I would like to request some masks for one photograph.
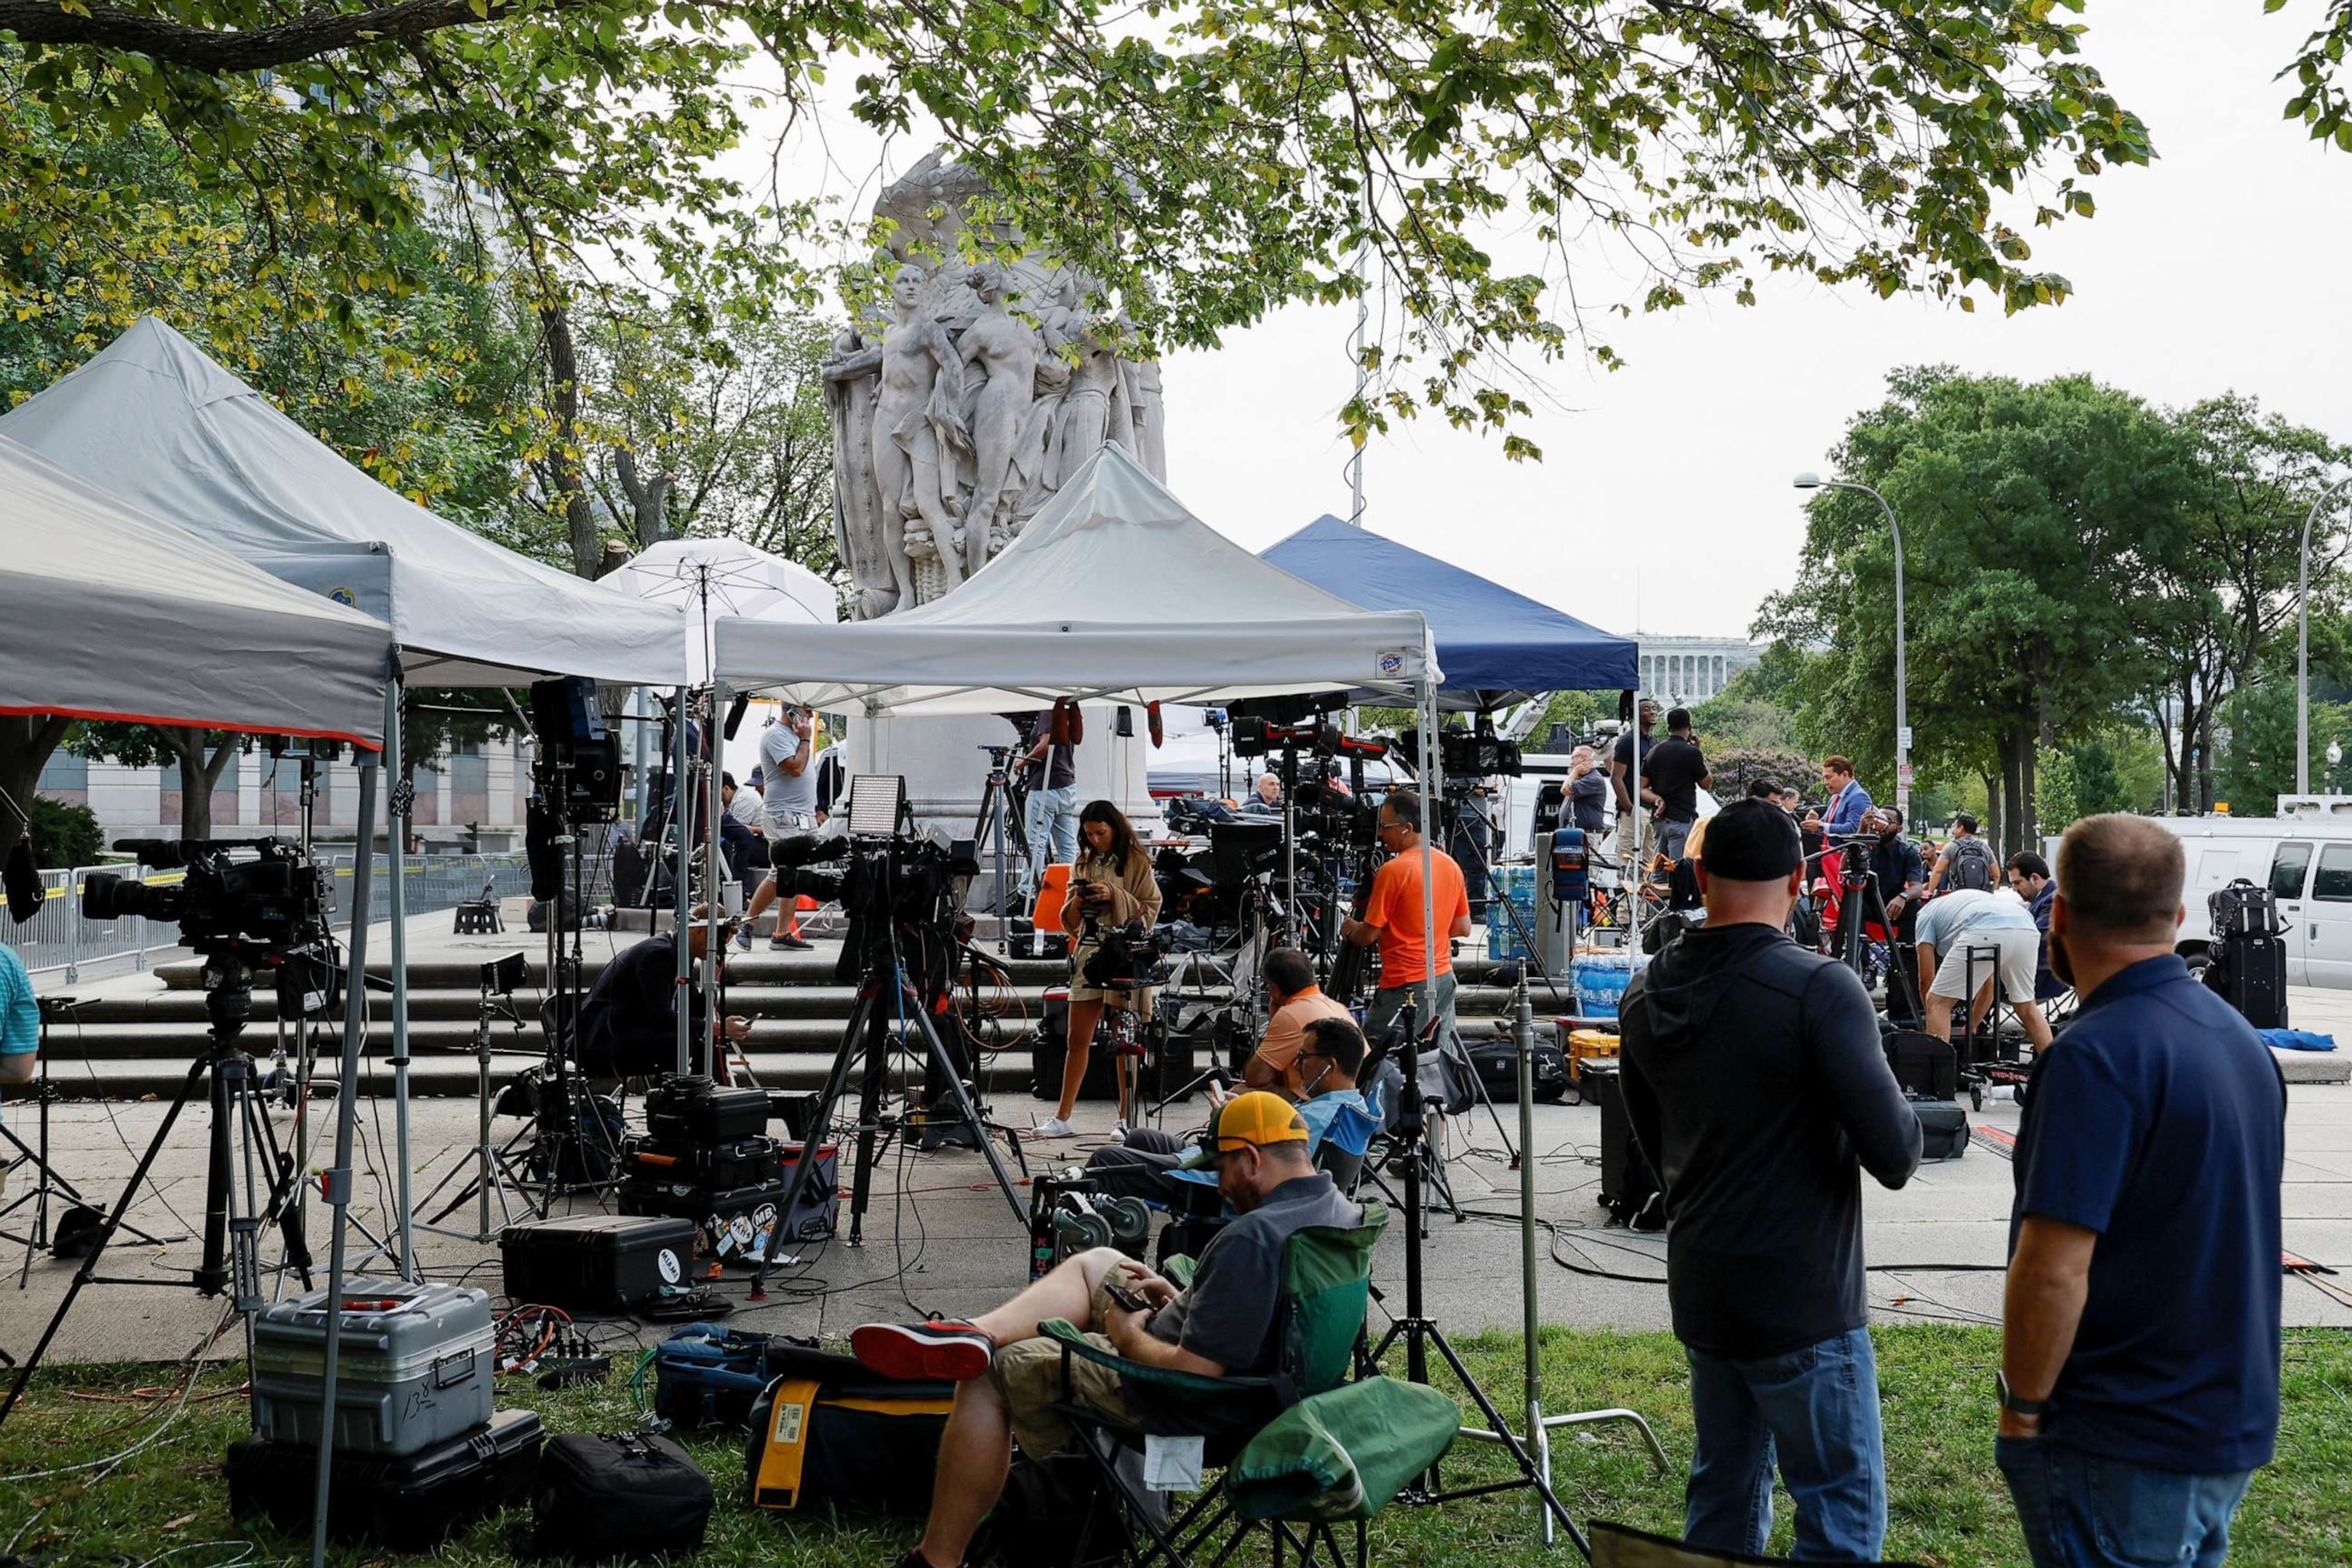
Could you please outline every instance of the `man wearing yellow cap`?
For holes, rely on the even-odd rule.
[[[1181,1290],[1114,1248],[1097,1248],[1066,1259],[1001,1308],[968,1321],[864,1325],[852,1333],[852,1350],[868,1369],[892,1378],[957,1381],[953,1410],[941,1436],[931,1509],[922,1540],[901,1559],[898,1568],[961,1568],[972,1534],[1003,1492],[1013,1441],[1035,1459],[1066,1447],[1074,1434],[1049,1407],[1063,1396],[1060,1347],[1037,1331],[1044,1320],[1066,1319],[1099,1345],[1132,1361],[1208,1377],[1261,1375],[1276,1368],[1275,1318],[1286,1242],[1302,1227],[1359,1226],[1363,1213],[1309,1162],[1307,1128],[1297,1108],[1276,1094],[1253,1090],[1227,1101],[1187,1165],[1215,1168],[1221,1193],[1238,1216],[1204,1248],[1191,1285]],[[1234,1399],[1228,1407],[1205,1411],[1193,1403],[1155,1411],[1151,1391],[1091,1362],[1072,1362],[1072,1394],[1079,1405],[1121,1420],[1152,1420],[1154,1429],[1208,1433],[1204,1422],[1254,1430],[1275,1412],[1263,1399]]]

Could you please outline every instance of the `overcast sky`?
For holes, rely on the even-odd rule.
[[[2089,0],[2086,56],[2149,125],[2159,157],[2150,168],[2111,170],[2092,183],[2099,216],[2031,233],[2037,266],[2067,276],[2077,292],[2066,304],[2005,318],[1981,299],[1976,313],[1787,281],[1759,285],[1757,308],[1709,301],[1609,328],[1609,342],[1632,363],[1613,374],[1564,363],[1544,379],[1558,405],[1527,427],[1547,454],[1541,464],[1505,462],[1498,440],[1455,434],[1428,416],[1375,441],[1366,451],[1367,524],[1615,631],[1742,635],[1763,598],[1792,580],[1803,523],[1793,473],[1822,466],[1850,415],[1878,401],[1890,368],[1928,362],[2030,378],[2078,371],[2168,405],[2236,389],[2297,421],[2352,438],[2352,304],[2344,283],[2352,223],[2352,155],[2326,153],[2281,116],[2288,88],[2270,79],[2317,18],[2316,0],[2266,17],[2258,0]],[[1348,502],[1345,447],[1335,420],[1352,384],[1347,345],[1354,312],[1296,309],[1229,337],[1221,351],[1176,354],[1165,367],[1171,486],[1198,515],[1254,550]],[[832,116],[825,132],[838,170],[868,174],[873,146]],[[902,170],[925,150],[902,142],[890,161]]]

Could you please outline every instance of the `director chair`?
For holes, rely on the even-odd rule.
[[[1304,1568],[1322,1558],[1333,1568],[1352,1560],[1339,1542],[1339,1527],[1352,1524],[1356,1568],[1368,1561],[1368,1523],[1406,1483],[1438,1462],[1460,1431],[1460,1412],[1450,1396],[1433,1389],[1363,1370],[1371,1258],[1388,1216],[1381,1205],[1367,1203],[1361,1226],[1303,1228],[1286,1243],[1276,1321],[1279,1363],[1269,1376],[1208,1378],[1142,1365],[1098,1347],[1065,1320],[1040,1324],[1061,1345],[1063,1398],[1054,1409],[1072,1425],[1107,1491],[1150,1540],[1129,1548],[1132,1568],[1187,1568],[1205,1551],[1212,1564],[1223,1564],[1255,1533],[1267,1537],[1277,1565],[1289,1552]],[[1229,1414],[1238,1400],[1255,1399],[1266,1415],[1255,1427],[1204,1439],[1202,1466],[1221,1472],[1183,1510],[1165,1521],[1154,1498],[1131,1482],[1118,1461],[1122,1451],[1146,1450],[1155,1436],[1183,1436],[1186,1423],[1163,1412],[1151,1419],[1171,1428],[1163,1434],[1082,1407],[1073,1395],[1073,1363],[1090,1360],[1153,1392],[1161,1405]]]

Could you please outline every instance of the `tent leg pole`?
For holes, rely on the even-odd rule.
[[[677,949],[677,994],[683,1003],[692,983],[690,948],[688,937],[691,903],[689,894],[691,850],[688,833],[691,752],[689,744],[690,689],[682,685],[676,690],[676,754],[671,784],[669,818],[677,847],[674,863],[674,929]],[[681,1005],[676,1010],[676,1073],[685,1077],[690,1065],[689,1026],[690,1008]]]
[[[391,779],[387,818],[390,932],[389,959],[393,984],[392,1021],[396,1151],[397,1252],[401,1277],[414,1281],[421,1277],[413,1258],[412,1209],[413,1170],[409,1071],[410,1063],[404,874],[405,847],[413,814],[407,761],[401,743],[400,708],[404,683],[396,677],[388,687],[383,763]]]
[[[704,819],[706,847],[707,954],[702,976],[705,1043],[713,1079],[722,1084],[731,1081],[731,1072],[722,1071],[724,1044],[718,1011],[719,1004],[719,968],[724,956],[720,935],[725,883],[720,855],[719,816],[722,810],[723,735],[716,731],[729,698],[724,683],[713,677],[710,690],[710,761],[707,770]]]
[[[353,894],[343,1000],[344,1028],[336,1107],[336,1131],[332,1163],[321,1176],[320,1187],[331,1213],[329,1276],[320,1396],[322,1411],[334,1410],[339,1368],[341,1297],[345,1283],[348,1208],[352,1189],[352,1155],[355,1127],[357,1090],[367,1011],[363,981],[372,888],[372,846],[378,783],[378,763],[374,755],[362,752],[359,762],[358,852],[354,858]],[[321,1423],[314,1490],[310,1568],[323,1568],[326,1553],[334,1431],[331,1419]],[[387,745],[397,730],[388,726]]]

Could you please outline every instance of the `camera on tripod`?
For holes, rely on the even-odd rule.
[[[184,868],[184,879],[176,885],[156,885],[110,872],[91,872],[84,881],[83,918],[99,922],[131,915],[178,924],[187,945],[205,954],[238,948],[257,948],[274,956],[321,941],[329,934],[328,890],[324,874],[297,846],[275,837],[229,840],[122,839],[114,846],[152,869]],[[253,859],[232,858],[236,850],[253,850]]]
[[[152,869],[184,869],[180,883],[163,886],[110,872],[91,872],[84,882],[83,916],[94,921],[133,916],[178,924],[184,943],[207,959],[205,984],[242,986],[244,968],[265,961],[273,967],[281,1016],[290,1018],[331,1014],[341,1002],[341,976],[331,957],[331,898],[326,874],[299,847],[273,836],[249,839],[122,839],[114,846]],[[238,970],[231,977],[222,965]]]

